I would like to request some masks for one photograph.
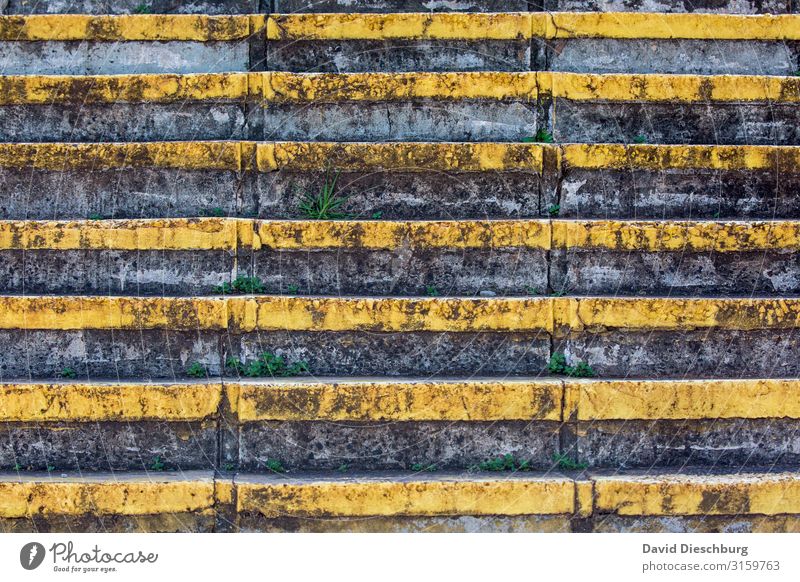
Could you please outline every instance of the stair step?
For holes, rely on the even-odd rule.
[[[490,470],[493,465],[553,470],[559,466],[557,454],[588,467],[660,467],[704,463],[741,469],[756,465],[789,465],[797,462],[798,381],[786,379],[655,380],[548,378],[300,378],[206,379],[164,383],[116,382],[65,380],[47,383],[23,382],[0,384],[0,468],[18,467],[25,470],[145,470],[155,466],[181,470],[234,468],[263,472],[276,462],[292,470],[374,470],[424,468]]]
[[[7,348],[0,357],[4,378],[52,378],[68,367],[94,377],[184,378],[186,368],[196,361],[218,376],[230,357],[249,363],[266,351],[281,354],[290,362],[306,361],[314,375],[399,375],[540,374],[546,367],[552,351],[568,353],[573,360],[587,362],[602,376],[642,376],[655,378],[689,374],[699,376],[786,377],[798,373],[796,332],[800,304],[797,298],[628,298],[612,297],[491,298],[301,297],[290,296],[194,297],[4,296],[0,299],[0,336]]]
[[[0,221],[0,272],[7,273],[0,284],[0,293],[50,294],[106,292],[110,294],[170,295],[219,293],[218,286],[247,277],[258,277],[256,292],[327,295],[415,295],[429,293],[452,295],[544,295],[550,293],[637,295],[641,294],[704,295],[759,293],[800,294],[800,267],[794,259],[800,247],[800,222],[614,221],[603,220],[363,221],[266,221],[226,218],[63,221]]]
[[[345,210],[365,219],[378,214],[386,219],[457,219],[546,217],[557,205],[559,217],[641,219],[800,218],[800,200],[795,194],[800,185],[800,148],[783,146],[693,146],[630,144],[393,143],[233,142],[73,143],[0,143],[0,174],[6,193],[0,204],[0,218],[9,219],[187,217],[210,215],[301,218],[298,208],[304,193],[316,193],[339,170],[338,193],[348,201]],[[64,196],[65,184],[69,184],[70,196]]]
[[[659,75],[593,75],[545,72],[513,73],[374,73],[322,74],[271,72],[187,75],[49,76],[0,76],[2,141],[55,141],[223,139],[244,139],[248,133],[271,140],[360,141],[520,141],[548,128],[557,142],[632,142],[638,139],[663,143],[798,144],[797,123],[800,77]],[[419,104],[438,103],[436,108],[419,108]],[[248,110],[247,101],[261,104]]]
[[[103,528],[114,530],[237,530],[252,531],[389,530],[423,531],[431,528],[448,530],[481,529],[496,523],[512,531],[567,531],[664,529],[671,523],[690,530],[791,531],[800,510],[800,482],[795,474],[776,471],[723,474],[687,470],[683,472],[560,475],[524,473],[487,477],[473,475],[386,473],[341,475],[315,474],[214,476],[208,473],[101,473],[70,476],[4,474],[0,483],[6,502],[0,510],[0,523],[6,531],[63,531],[72,526]]]

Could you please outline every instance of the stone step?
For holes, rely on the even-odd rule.
[[[460,474],[356,473],[351,475],[317,474],[216,476],[203,472],[167,473],[88,473],[83,475],[3,474],[0,483],[5,502],[0,509],[0,523],[4,531],[390,531],[638,531],[645,530],[724,531],[795,531],[800,510],[800,482],[795,473],[768,471],[731,474],[686,470],[682,472],[591,474],[524,473],[487,477]]]
[[[631,144],[357,143],[155,142],[151,143],[33,144],[0,144],[0,178],[5,188],[0,204],[0,219],[61,219],[226,216],[295,219],[306,217],[299,207],[306,195],[316,196],[339,173],[334,192],[347,201],[341,211],[360,219],[462,219],[559,217],[589,219],[690,219],[694,220],[800,218],[800,151],[797,147],[765,146],[688,146]]]
[[[800,77],[661,75],[595,75],[550,72],[384,73],[322,74],[271,72],[185,75],[40,76],[0,76],[0,141],[146,141],[195,139],[245,139],[333,141],[525,141],[720,144],[798,145]]]
[[[302,220],[293,221],[216,218],[64,221],[0,221],[0,293],[49,294],[102,293],[113,295],[219,295],[221,285],[229,285],[227,293],[241,292],[240,284],[255,293],[327,295],[442,295],[522,296],[558,293],[626,295],[661,294],[690,295],[800,294],[800,221],[723,222],[719,221],[498,220],[466,221]]]
[[[572,366],[585,361],[601,376],[673,377],[683,375],[719,377],[788,377],[798,373],[797,329],[800,322],[800,300],[789,297],[752,298],[592,297],[486,298],[311,297],[266,295],[262,296],[210,297],[1,296],[0,337],[7,347],[0,357],[3,378],[54,378],[69,368],[93,378],[183,378],[195,362],[213,375],[238,376],[265,352],[281,355],[299,374],[306,367],[314,375],[401,375],[540,374],[555,353],[565,353]]]
[[[473,472],[555,470],[562,466],[617,468],[707,465],[742,468],[763,465],[793,465],[800,459],[798,381],[786,379],[659,380],[550,378],[274,378],[233,380],[202,377],[177,383],[137,383],[69,380],[47,383],[0,383],[0,469],[67,471],[191,469],[266,471],[278,467],[290,470],[420,470],[467,469]]]

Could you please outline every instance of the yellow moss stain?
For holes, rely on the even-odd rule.
[[[70,480],[49,477],[41,480],[29,478],[22,480],[0,481],[0,518],[22,518],[39,515],[151,515],[165,513],[199,512],[212,510],[214,506],[214,487],[212,478],[194,479],[190,474],[183,478],[164,478],[160,476],[132,477],[117,474],[114,480],[96,481],[88,479]]]
[[[794,380],[772,379],[733,379],[715,380],[567,380],[568,389],[578,391],[577,419],[584,421],[613,420],[656,420],[744,418],[800,418],[800,382]]]
[[[755,514],[768,515],[800,513],[800,479],[797,475],[788,473],[770,474],[745,474],[710,476],[672,476],[668,475],[595,477],[595,509],[604,512],[612,512],[622,515],[740,515]]]
[[[120,384],[0,384],[0,419],[6,422],[42,422],[65,421],[77,422],[108,421],[198,421],[215,415],[221,398],[222,384],[183,384],[167,385],[118,383]]]
[[[561,478],[532,478],[521,479],[428,480],[407,482],[374,480],[369,482],[346,481],[298,482],[238,482],[238,511],[259,513],[266,517],[343,517],[408,515],[423,516],[456,515],[506,515],[571,514],[574,509],[574,485],[570,480]]]
[[[273,382],[243,383],[233,386],[238,400],[238,417],[241,422],[273,420],[286,421],[458,421],[561,420],[561,382],[550,380],[522,381],[513,380],[495,381],[397,381],[382,382]]]

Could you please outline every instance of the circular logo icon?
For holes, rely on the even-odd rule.
[[[20,552],[20,562],[23,568],[27,570],[33,570],[41,565],[45,557],[45,549],[43,545],[37,542],[30,542],[23,546]]]

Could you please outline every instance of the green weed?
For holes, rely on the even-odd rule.
[[[552,457],[553,462],[557,465],[559,469],[566,470],[583,470],[587,468],[588,464],[577,461],[565,454],[559,453],[555,453]]]
[[[264,293],[265,290],[263,282],[258,277],[238,276],[231,282],[226,282],[214,288],[214,292],[225,295],[244,294],[255,294]]]
[[[160,456],[155,456],[149,468],[153,471],[165,471],[165,464]]]
[[[559,216],[560,212],[560,205],[556,204],[552,204],[547,208],[547,212],[550,217],[555,217]]]
[[[566,356],[562,353],[554,353],[551,357],[548,366],[548,371],[554,374],[565,375],[571,377],[594,377],[596,374],[588,363],[580,361],[575,366],[571,366],[567,363]]]
[[[530,461],[520,461],[510,454],[506,454],[483,462],[478,465],[478,469],[484,471],[498,472],[507,471],[527,471],[531,470]]]
[[[438,297],[440,294],[436,287],[432,285],[428,285],[425,289],[425,294],[430,297]]]
[[[288,471],[279,460],[275,459],[267,459],[265,463],[265,467],[269,470],[276,473],[284,473]]]
[[[306,192],[301,199],[299,206],[299,210],[306,218],[316,220],[334,220],[347,218],[347,214],[342,211],[349,197],[340,195],[336,191],[337,183],[340,172],[336,171],[332,174],[330,168],[326,172],[325,181],[317,194]]]
[[[306,362],[302,361],[287,364],[284,358],[277,356],[270,352],[265,352],[260,355],[258,359],[248,362],[243,362],[235,358],[228,358],[226,364],[240,375],[251,377],[287,377],[296,376],[306,373],[310,371]]]
[[[64,367],[60,373],[61,377],[67,379],[72,379],[76,378],[77,375],[74,369],[70,367]]]
[[[435,464],[423,463],[413,463],[411,466],[411,470],[415,472],[434,472],[438,470]]]
[[[199,362],[195,361],[187,368],[186,373],[189,377],[196,378],[203,378],[207,377],[207,371],[205,366]]]
[[[553,134],[545,129],[541,127],[534,136],[530,137],[523,138],[523,143],[553,143],[554,141]]]

